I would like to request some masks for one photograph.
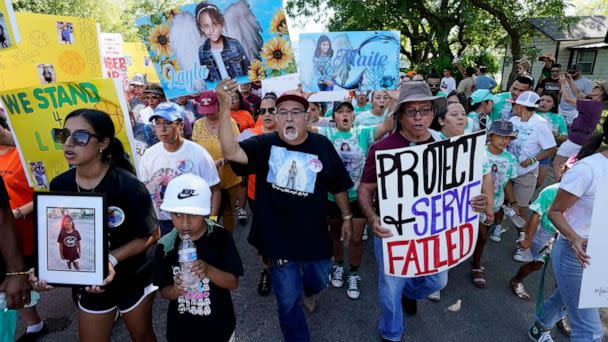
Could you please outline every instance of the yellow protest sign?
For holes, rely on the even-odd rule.
[[[75,17],[47,15],[30,13],[15,13],[22,39],[17,48],[0,52],[0,89],[13,89],[50,84],[61,82],[93,79],[102,77],[98,40],[95,20]]]
[[[12,4],[10,0],[0,0],[0,52],[6,49],[14,48],[18,44],[20,40],[20,36],[18,28],[14,14]]]
[[[122,142],[128,155],[133,157],[133,149],[130,141],[134,140],[125,100],[120,81],[112,79],[95,79],[95,80],[76,82],[65,82],[48,85],[11,90],[0,90],[0,99],[7,115],[11,130],[30,184],[38,191],[48,191],[48,185],[52,179],[69,168],[63,154],[61,145],[53,142],[52,128],[62,128],[66,115],[77,109],[86,108],[98,109],[109,114],[114,122],[116,133],[116,138]]]
[[[127,66],[128,76],[130,80],[135,74],[145,74],[149,82],[159,82],[154,66],[149,56],[149,54],[145,46],[140,42],[123,42],[123,52],[127,60]]]

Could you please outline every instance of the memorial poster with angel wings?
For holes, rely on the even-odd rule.
[[[166,95],[169,99],[198,93],[202,91],[214,89],[221,79],[229,77],[240,83],[247,83],[291,73],[297,72],[284,11],[280,0],[216,0],[211,2],[198,2],[172,10],[137,19],[138,33],[149,53]]]
[[[399,82],[400,48],[400,33],[396,31],[372,31],[368,32],[337,32],[315,33],[302,33],[299,37],[299,47],[300,55],[299,68],[302,86],[303,90],[311,92],[345,90],[357,90],[396,89]]]

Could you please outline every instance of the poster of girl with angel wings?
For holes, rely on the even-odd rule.
[[[149,53],[167,97],[172,98],[194,94],[214,88],[220,80],[229,77],[234,79],[239,83],[247,83],[297,72],[285,16],[281,1],[269,0],[217,0],[199,2],[168,11],[137,19],[138,33]]]
[[[299,67],[302,87],[304,91],[315,92],[323,91],[354,90],[369,91],[379,89],[396,89],[399,81],[400,51],[400,33],[395,31],[371,31],[369,32],[337,32],[315,33],[301,33],[299,39],[300,62]]]

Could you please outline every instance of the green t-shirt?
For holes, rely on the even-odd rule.
[[[504,189],[508,181],[516,177],[517,177],[517,161],[514,155],[505,150],[499,155],[495,155],[489,151],[488,147],[486,147],[486,152],[488,159],[484,164],[483,173],[485,174],[489,171],[492,173],[494,189],[494,203],[493,207],[495,212],[498,212],[504,201],[505,194]]]
[[[360,182],[362,175],[364,166],[369,148],[373,144],[377,126],[356,126],[349,131],[341,131],[333,127],[319,127],[317,132],[328,138],[334,146],[353,182],[354,186],[348,190],[348,195],[349,201],[353,201],[357,200],[357,188]],[[330,201],[335,201],[333,194],[327,194]]]
[[[553,132],[558,132],[559,135],[568,135],[568,130],[566,122],[564,118],[561,114],[557,113],[548,112],[546,113],[541,113],[537,112],[538,116],[539,115],[551,123],[552,127],[551,128]]]
[[[465,128],[465,133],[469,133],[474,132],[481,130],[480,122],[479,118],[478,113],[477,113],[473,111],[468,114],[467,120],[467,124]]]
[[[560,183],[556,183],[547,187],[540,192],[537,199],[531,204],[529,208],[540,216],[540,227],[552,234],[556,234],[556,228],[548,216],[548,212],[557,194],[559,187]]]
[[[486,126],[489,127],[491,122],[502,119],[507,120],[511,117],[510,113],[512,109],[512,103],[505,101],[512,98],[510,92],[505,92],[497,94],[493,97],[494,102],[493,109],[489,116],[489,121]]]
[[[372,113],[370,109],[369,111],[365,111],[360,113],[355,117],[355,121],[354,125],[357,126],[375,126],[383,122],[387,113],[387,111],[382,115],[381,116],[377,116]]]

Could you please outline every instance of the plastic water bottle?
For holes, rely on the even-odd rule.
[[[193,242],[188,234],[181,236],[182,240],[179,247],[178,253],[178,257],[181,273],[181,278],[184,284],[184,288],[189,289],[195,287],[198,280],[191,272],[193,262],[197,260],[197,251],[195,246]]]
[[[502,208],[506,216],[514,223],[517,228],[522,228],[526,225],[526,221],[521,217],[517,214],[517,212],[508,206],[504,205],[503,204]]]
[[[24,306],[27,307],[32,307],[36,305],[40,297],[39,293],[35,291],[31,291],[30,296],[30,303]],[[5,293],[0,292],[0,311],[3,310],[8,310],[7,307],[6,298]]]

